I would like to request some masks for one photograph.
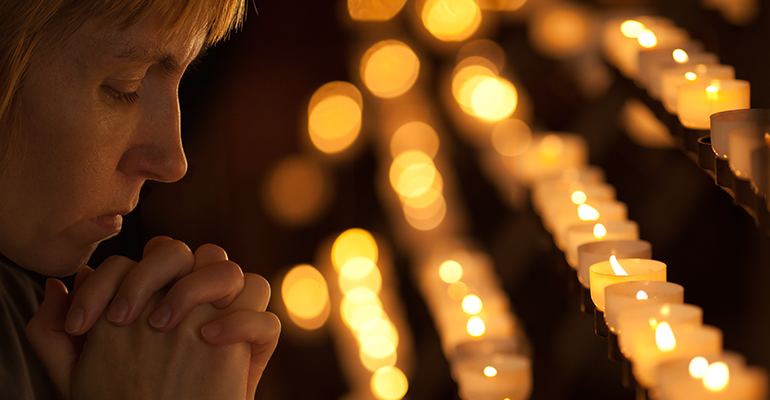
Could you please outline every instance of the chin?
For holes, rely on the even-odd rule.
[[[95,243],[90,245],[78,248],[61,249],[51,250],[41,253],[34,260],[30,260],[26,263],[18,263],[24,268],[48,276],[62,278],[77,273],[81,268],[85,267],[91,255],[95,250],[99,243]]]

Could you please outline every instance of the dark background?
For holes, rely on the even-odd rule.
[[[205,60],[185,77],[180,88],[183,133],[190,169],[185,179],[172,185],[147,184],[138,209],[127,218],[123,234],[101,246],[90,265],[116,252],[138,258],[145,240],[162,233],[185,241],[193,248],[208,242],[220,244],[245,271],[263,274],[273,285],[273,302],[279,301],[280,274],[292,265],[314,262],[319,244],[350,227],[361,227],[385,238],[394,248],[394,262],[414,342],[416,367],[410,379],[409,398],[425,400],[457,398],[429,314],[410,278],[408,256],[399,248],[373,184],[377,165],[370,145],[348,159],[327,164],[336,181],[333,203],[317,222],[300,228],[284,228],[266,213],[260,195],[266,172],[282,158],[308,151],[301,138],[308,99],[318,87],[333,80],[357,81],[357,72],[352,69],[360,26],[346,17],[343,0],[256,1],[258,16],[251,4],[244,29],[210,50]],[[770,368],[770,320],[767,309],[770,304],[770,241],[767,234],[757,229],[752,218],[678,149],[656,150],[635,146],[618,127],[617,116],[624,100],[640,92],[613,71],[615,83],[605,95],[592,100],[582,99],[566,64],[545,58],[530,48],[524,23],[503,21],[486,34],[505,49],[512,69],[533,101],[533,125],[545,130],[573,131],[585,135],[590,143],[590,162],[603,168],[619,199],[628,204],[629,218],[638,221],[642,238],[653,243],[654,257],[668,264],[669,279],[686,287],[686,301],[703,307],[705,322],[723,329],[725,348],[743,353],[749,362]],[[593,334],[593,318],[580,312],[576,294],[568,290],[568,277],[560,272],[565,262],[538,218],[529,208],[510,209],[481,171],[478,152],[459,137],[444,114],[453,165],[468,216],[468,233],[491,255],[534,349],[534,399],[633,399],[633,393],[621,385],[620,366],[606,358],[606,340]],[[737,77],[752,82],[752,107],[770,107],[768,7],[764,5],[757,20],[748,27],[735,27],[725,22],[718,13],[701,9],[697,0],[642,2],[655,13],[669,16],[736,69]],[[285,333],[257,391],[260,399],[336,399],[348,392],[328,330],[324,328],[308,337]],[[451,67],[455,53],[434,51],[413,40],[423,58],[423,69]],[[387,26],[410,35],[413,29],[405,14],[415,8],[413,1]],[[583,4],[600,10],[605,6],[584,0]],[[425,83],[438,93],[437,82]],[[364,131],[360,140],[366,141],[371,132]]]

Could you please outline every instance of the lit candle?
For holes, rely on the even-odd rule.
[[[657,371],[657,379],[658,385],[656,392],[659,398],[668,400],[703,399],[722,399],[726,400],[745,399],[766,399],[768,394],[768,372],[760,368],[746,366],[744,357],[737,353],[726,351],[718,355],[701,355],[673,360],[659,364]]]
[[[654,344],[655,328],[659,322],[666,322],[678,330],[682,328],[693,329],[702,325],[702,318],[703,312],[700,307],[689,304],[667,304],[650,304],[627,309],[618,314],[617,323],[618,330],[622,332],[618,337],[618,343],[621,351],[627,359],[634,361],[639,351],[644,352],[650,350],[646,347]],[[637,336],[645,336],[652,337],[652,342],[637,340]],[[640,342],[642,347],[636,348]]]
[[[531,184],[536,181],[555,177],[561,175],[567,168],[579,168],[587,165],[588,153],[588,146],[584,137],[578,134],[549,132],[551,133],[537,134],[533,135],[530,147],[522,154],[511,159],[514,175],[526,184]]]
[[[605,180],[605,176],[604,172],[601,168],[590,165],[586,165],[579,168],[568,168],[558,177],[536,181],[532,186],[532,200],[534,208],[541,208],[541,206],[549,197],[566,196],[571,197],[571,194],[578,188],[585,184],[601,183]]]
[[[624,221],[613,221],[580,223],[569,227],[566,232],[565,238],[567,245],[566,257],[569,264],[576,269],[579,267],[578,247],[586,243],[607,240],[639,240],[639,235],[638,224],[634,221]]]
[[[606,304],[605,313],[605,320],[610,331],[618,335],[622,335],[618,325],[618,315],[625,310],[645,305],[670,303],[675,304],[679,304],[683,303],[684,297],[684,288],[680,285],[671,282],[651,281],[634,281],[610,285],[605,288],[605,300]]]
[[[679,119],[683,126],[693,129],[710,129],[710,116],[721,111],[750,108],[750,83],[743,80],[729,80],[713,80],[706,82],[699,82],[685,83],[679,86],[677,105],[677,112]]]
[[[652,255],[651,243],[643,240],[606,240],[606,241],[586,243],[578,247],[578,276],[581,283],[585,288],[590,288],[590,276],[589,269],[591,265],[603,261],[608,260],[611,255],[615,255],[619,259],[637,258],[644,259],[650,259]]]
[[[720,65],[715,62],[713,63],[704,62],[693,65],[687,65],[665,69],[661,72],[660,79],[660,83],[661,99],[666,110],[672,114],[676,114],[677,110],[678,92],[680,85],[690,82],[707,82],[713,79],[726,80],[735,78],[734,67],[727,65]]]
[[[672,68],[687,67],[692,70],[698,65],[715,65],[719,64],[719,59],[717,55],[712,53],[695,53],[691,54],[687,54],[685,62],[680,62],[669,60],[653,65],[649,80],[647,82],[647,90],[649,95],[655,99],[662,99],[663,84],[662,79],[664,71]],[[730,79],[735,78],[732,75]],[[673,55],[676,51],[674,49]]]
[[[662,70],[661,65],[672,66],[688,62],[691,54],[695,54],[702,51],[702,43],[695,41],[687,41],[680,46],[670,47],[663,47],[659,46],[649,49],[642,49],[639,53],[639,72],[636,78],[637,86],[648,88],[652,80]]]
[[[573,190],[569,192],[554,194],[544,199],[541,204],[536,210],[542,217],[545,225],[550,226],[554,216],[567,211],[574,210],[581,204],[611,201],[615,199],[616,192],[614,186],[604,183],[586,183],[572,185]]]
[[[476,357],[459,360],[452,365],[452,369],[456,378],[462,399],[473,400],[500,399],[521,400],[529,398],[531,391],[532,384],[531,361],[526,356],[506,353],[498,353],[490,356],[482,355]]]
[[[614,256],[610,256],[610,260],[597,263],[590,266],[589,271],[589,281],[591,297],[597,309],[603,313],[605,310],[605,295],[604,291],[605,287],[616,283],[645,280],[656,281],[666,281],[666,264],[657,260],[643,259],[623,259],[619,260]]]
[[[599,222],[620,221],[627,220],[627,207],[624,202],[614,201],[602,201],[589,204],[585,203],[555,214],[553,218],[547,221],[545,227],[553,234],[555,242],[560,249],[566,250],[566,242],[565,237],[567,229],[571,226],[583,222]]]

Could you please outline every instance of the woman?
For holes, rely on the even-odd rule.
[[[258,379],[277,342],[280,325],[274,315],[264,312],[270,290],[262,277],[242,273],[221,248],[206,244],[193,253],[183,243],[162,236],[148,242],[141,262],[113,256],[94,271],[84,265],[99,242],[120,232],[122,217],[136,206],[141,185],[148,179],[169,182],[180,180],[187,168],[181,144],[177,87],[185,69],[205,47],[218,42],[243,21],[243,0],[5,0],[0,3],[0,164],[0,254],[0,309],[5,314],[0,329],[2,335],[0,389],[3,398],[55,398],[55,390],[65,399],[98,398],[253,398]],[[61,277],[78,273],[72,295],[57,278],[46,280],[45,301],[39,303],[43,291],[32,275]]]

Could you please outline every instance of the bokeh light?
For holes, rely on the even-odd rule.
[[[356,257],[362,257],[367,258],[376,264],[378,256],[378,248],[375,240],[369,232],[365,230],[357,228],[352,228],[344,232],[338,236],[333,245],[331,254],[334,267],[338,271],[342,268],[349,259]]]
[[[371,379],[371,388],[372,392],[378,399],[385,400],[398,400],[404,397],[408,390],[408,382],[406,377],[402,371],[396,367],[383,367],[375,372]]]
[[[534,48],[544,55],[559,59],[575,56],[583,53],[589,44],[591,23],[588,12],[581,7],[573,4],[564,4],[547,8],[536,14],[529,26],[529,36]]]
[[[532,135],[531,130],[527,124],[519,119],[511,118],[504,119],[496,124],[492,131],[491,139],[494,147],[499,153],[505,156],[513,157],[523,154],[530,146],[532,142]]]
[[[462,278],[463,274],[463,268],[457,261],[453,260],[447,260],[440,265],[439,270],[439,275],[442,280],[446,283],[454,283],[458,281]]]
[[[429,207],[423,209],[405,208],[405,216],[408,224],[417,230],[426,231],[432,230],[438,227],[444,220],[447,210],[446,202],[444,197],[441,196],[437,198],[435,203]]]
[[[467,39],[476,32],[481,23],[481,12],[479,7],[474,0],[427,0],[424,5],[420,13],[425,27],[431,34],[440,40],[445,41],[463,41]]]
[[[516,90],[512,83],[502,78],[488,77],[482,77],[475,85],[472,89],[470,101],[473,114],[482,119],[487,121],[494,122],[502,120],[509,117],[514,111],[518,102],[518,95]]]
[[[486,327],[484,322],[481,318],[477,316],[472,316],[468,321],[466,325],[466,329],[469,335],[473,337],[479,337],[483,336],[486,331]]]
[[[380,271],[372,261],[363,257],[354,257],[347,261],[340,270],[338,281],[339,286],[342,293],[346,294],[356,288],[363,287],[375,293],[379,293],[382,285],[382,279]]]
[[[362,21],[386,21],[391,19],[400,12],[407,0],[347,0],[348,12],[352,19]]]
[[[392,187],[400,196],[407,197],[417,197],[425,193],[432,185],[436,174],[436,170],[432,160],[428,155],[420,151],[415,150],[411,150],[402,153],[394,159],[390,169],[389,176]]]
[[[306,225],[315,221],[321,216],[329,203],[332,191],[332,184],[328,174],[324,172],[321,165],[311,157],[298,155],[285,158],[276,165],[266,179],[266,187],[264,201],[269,213],[276,221],[290,227]]]
[[[361,77],[367,88],[376,96],[383,98],[393,98],[402,95],[412,87],[419,76],[420,62],[413,50],[402,42],[394,40],[386,40],[377,43],[368,49],[362,58],[361,65]]]
[[[413,121],[405,124],[398,128],[393,135],[390,142],[391,156],[395,158],[402,153],[411,150],[415,150],[423,152],[431,158],[435,158],[439,148],[440,142],[438,135],[435,130],[431,126],[424,122],[418,121]]]
[[[320,150],[325,153],[337,153],[346,149],[354,142],[360,133],[362,114],[362,96],[356,87],[346,82],[336,81],[327,84],[318,89],[311,98],[308,108],[308,129],[312,143]]]
[[[468,291],[467,285],[462,282],[457,282],[450,284],[448,288],[447,287],[447,292],[449,296],[452,300],[459,301],[463,299],[467,295]]]
[[[300,265],[291,269],[284,278],[281,287],[281,297],[292,321],[302,328],[310,330],[319,328],[324,324],[328,317],[330,310],[328,287],[324,278],[320,272],[310,265]]]
[[[482,302],[479,297],[473,294],[471,294],[464,297],[462,301],[462,307],[463,311],[467,314],[472,315],[478,314],[482,310],[483,306]]]

